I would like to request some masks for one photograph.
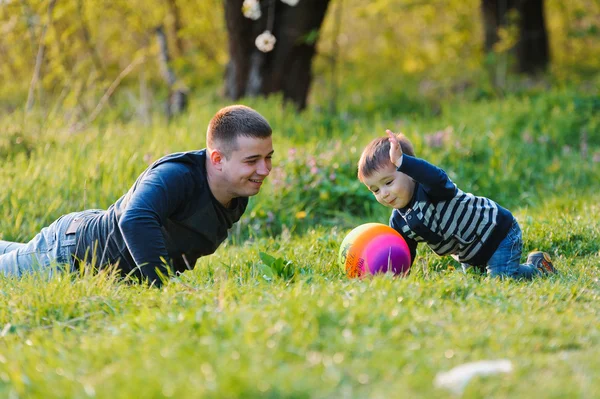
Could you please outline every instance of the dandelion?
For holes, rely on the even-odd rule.
[[[244,0],[242,7],[242,11],[244,16],[250,19],[254,20],[258,20],[261,16],[261,12],[260,5],[258,1],[259,0]]]
[[[292,7],[297,5],[299,1],[300,0],[280,0],[284,3],[290,6],[292,6]]]
[[[296,219],[302,219],[306,218],[307,214],[307,212],[305,211],[300,211],[295,214]]]
[[[276,40],[276,38],[272,35],[270,31],[266,30],[256,38],[255,43],[256,47],[261,51],[266,53],[272,51],[274,47]]]

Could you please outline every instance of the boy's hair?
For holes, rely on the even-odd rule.
[[[390,144],[388,136],[387,136],[374,139],[366,146],[361,155],[358,165],[358,179],[364,183],[364,179],[369,177],[375,172],[387,166],[392,165],[389,154],[390,148]],[[414,150],[412,144],[407,137],[401,133],[396,135],[401,146],[403,153],[411,156],[415,156]]]
[[[218,148],[228,159],[232,152],[238,149],[237,144],[237,137],[244,136],[254,138],[266,138],[272,136],[272,130],[266,119],[256,111],[249,107],[241,105],[233,105],[221,109],[216,113],[209,123],[207,130],[207,148],[212,149]]]

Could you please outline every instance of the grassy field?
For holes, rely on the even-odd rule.
[[[600,103],[597,96],[562,90],[490,100],[441,103],[433,114],[425,104],[394,105],[391,98],[369,98],[370,110],[348,101],[335,119],[316,109],[297,115],[273,99],[248,102],[267,117],[274,127],[276,153],[271,181],[251,203],[249,211],[217,253],[200,260],[194,270],[174,279],[160,291],[121,282],[108,272],[75,277],[62,274],[46,282],[35,276],[19,280],[0,278],[0,397],[62,398],[67,397],[257,397],[330,398],[455,397],[450,391],[434,387],[435,375],[464,363],[481,360],[509,359],[513,372],[474,379],[466,387],[462,397],[600,398],[600,208],[597,194],[600,184]],[[418,155],[440,165],[463,190],[491,197],[515,213],[523,229],[525,250],[544,249],[552,255],[560,274],[528,282],[494,280],[481,275],[453,270],[458,265],[421,247],[410,275],[405,280],[384,276],[353,281],[343,276],[336,263],[339,245],[350,228],[367,221],[386,222],[389,215],[355,179],[355,165],[363,145],[386,128],[402,130],[413,140]],[[127,190],[139,173],[154,159],[169,152],[203,148],[206,123],[222,104],[208,100],[168,126],[158,119],[151,124],[109,122],[72,134],[58,117],[44,123],[14,115],[0,119],[0,239],[26,241],[61,214],[86,208],[106,208]],[[289,263],[293,279],[260,260],[262,252]]]

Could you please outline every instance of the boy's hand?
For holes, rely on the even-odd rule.
[[[400,165],[401,158],[403,153],[400,143],[396,135],[389,129],[385,131],[389,137],[388,139],[390,143],[390,151],[389,153],[391,162],[397,167]]]

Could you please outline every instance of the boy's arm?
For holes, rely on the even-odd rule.
[[[161,229],[165,225],[166,221],[186,200],[193,190],[194,182],[187,168],[181,164],[168,162],[158,166],[150,171],[140,180],[127,205],[119,221],[119,227],[131,255],[144,278],[148,279],[150,283],[160,286],[161,282],[157,270],[164,275],[168,274],[167,265],[171,264]]]
[[[389,154],[390,160],[396,167],[398,172],[402,172],[421,184],[425,190],[429,195],[443,199],[453,197],[456,193],[457,188],[448,177],[446,173],[441,169],[423,160],[411,156],[404,153],[398,138],[389,128],[386,132],[389,137],[390,147]]]
[[[424,160],[404,154],[400,158],[397,171],[402,172],[421,184],[426,192],[432,196],[442,198],[452,198],[456,193],[457,187],[449,178],[443,170],[435,166]]]
[[[410,238],[404,234],[401,227],[401,223],[396,219],[401,216],[395,215],[396,211],[391,215],[389,225],[393,228],[399,233],[400,233],[407,244],[410,251],[411,259],[411,267],[414,262],[416,255],[416,251],[418,244],[416,241]]]

